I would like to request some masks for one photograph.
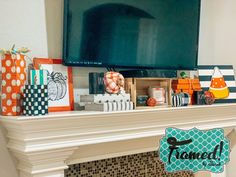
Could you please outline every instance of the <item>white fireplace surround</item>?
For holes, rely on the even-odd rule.
[[[185,129],[190,129],[194,127],[204,130],[215,128],[225,128],[225,134],[231,139],[231,146],[233,146],[236,138],[235,130],[236,124],[236,104],[219,104],[221,105],[201,106],[195,106],[176,108],[166,108],[139,110],[124,112],[115,112],[111,113],[97,112],[87,112],[81,111],[52,113],[46,116],[24,117],[25,116],[13,117],[7,117],[1,116],[0,120],[7,131],[8,145],[9,150],[17,160],[20,177],[64,177],[64,170],[68,168],[68,165],[85,162],[145,152],[154,151],[158,149],[159,139],[164,135],[166,127],[175,127]]]

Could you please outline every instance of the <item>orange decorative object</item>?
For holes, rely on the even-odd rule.
[[[5,54],[2,60],[2,115],[15,116],[20,115],[22,112],[22,104],[23,88],[25,84],[26,78],[26,62],[24,58],[24,55],[16,54]]]
[[[204,93],[205,97],[205,100],[206,104],[210,105],[214,103],[215,101],[215,97],[213,93],[209,91],[205,91]]]
[[[202,90],[201,87],[199,79],[176,79],[178,80],[173,80],[172,83],[172,88],[175,93],[183,93],[181,92],[187,93],[189,94],[191,98],[191,103],[189,104],[194,104],[195,101],[193,96],[193,92],[196,91],[200,91]]]
[[[147,101],[147,105],[150,106],[154,107],[155,105],[156,107],[157,102],[155,98],[149,98]]]
[[[214,95],[216,99],[223,99],[228,97],[229,95],[229,90],[227,85],[225,81],[223,76],[218,67],[215,67],[214,69],[214,73],[213,73],[210,87],[209,91]]]
[[[120,93],[123,89],[124,91],[124,79],[123,75],[117,72],[107,72],[106,74],[105,72],[104,81],[105,89],[107,93],[114,94]]]
[[[178,80],[173,80],[172,83],[172,89],[175,90],[192,90],[197,91],[201,90],[201,87],[199,79],[176,79]]]

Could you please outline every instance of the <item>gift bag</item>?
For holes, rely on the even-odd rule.
[[[6,54],[3,56],[2,63],[2,115],[11,115],[16,116],[21,114],[22,112],[22,104],[23,88],[25,84],[26,78],[26,62],[24,58],[24,55],[16,54]]]
[[[23,111],[23,115],[29,116],[44,115],[48,113],[48,92],[47,85],[26,85],[23,92],[24,92],[23,106],[24,110]]]
[[[46,114],[48,113],[48,96],[47,77],[47,71],[45,70],[30,70],[29,73],[29,81],[30,85],[26,85],[24,89],[23,114],[27,116],[45,115]]]

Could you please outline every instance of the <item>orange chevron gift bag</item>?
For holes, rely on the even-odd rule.
[[[22,106],[23,88],[25,84],[26,78],[26,62],[24,58],[24,55],[16,54],[5,54],[2,60],[2,115],[15,116],[20,115],[22,112]]]

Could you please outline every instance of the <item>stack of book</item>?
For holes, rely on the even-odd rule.
[[[194,91],[200,91],[202,90],[201,87],[199,79],[176,79],[178,80],[173,80],[172,83],[172,88],[175,93],[180,93],[182,92],[187,93],[189,94],[191,98],[191,103],[189,104],[193,104],[194,100],[194,99],[193,95]]]
[[[133,102],[130,101],[130,94],[126,94],[126,93],[124,94],[99,94],[81,95],[80,98],[80,102],[85,103],[85,110],[88,111],[101,111],[105,112],[122,111],[134,110]]]

